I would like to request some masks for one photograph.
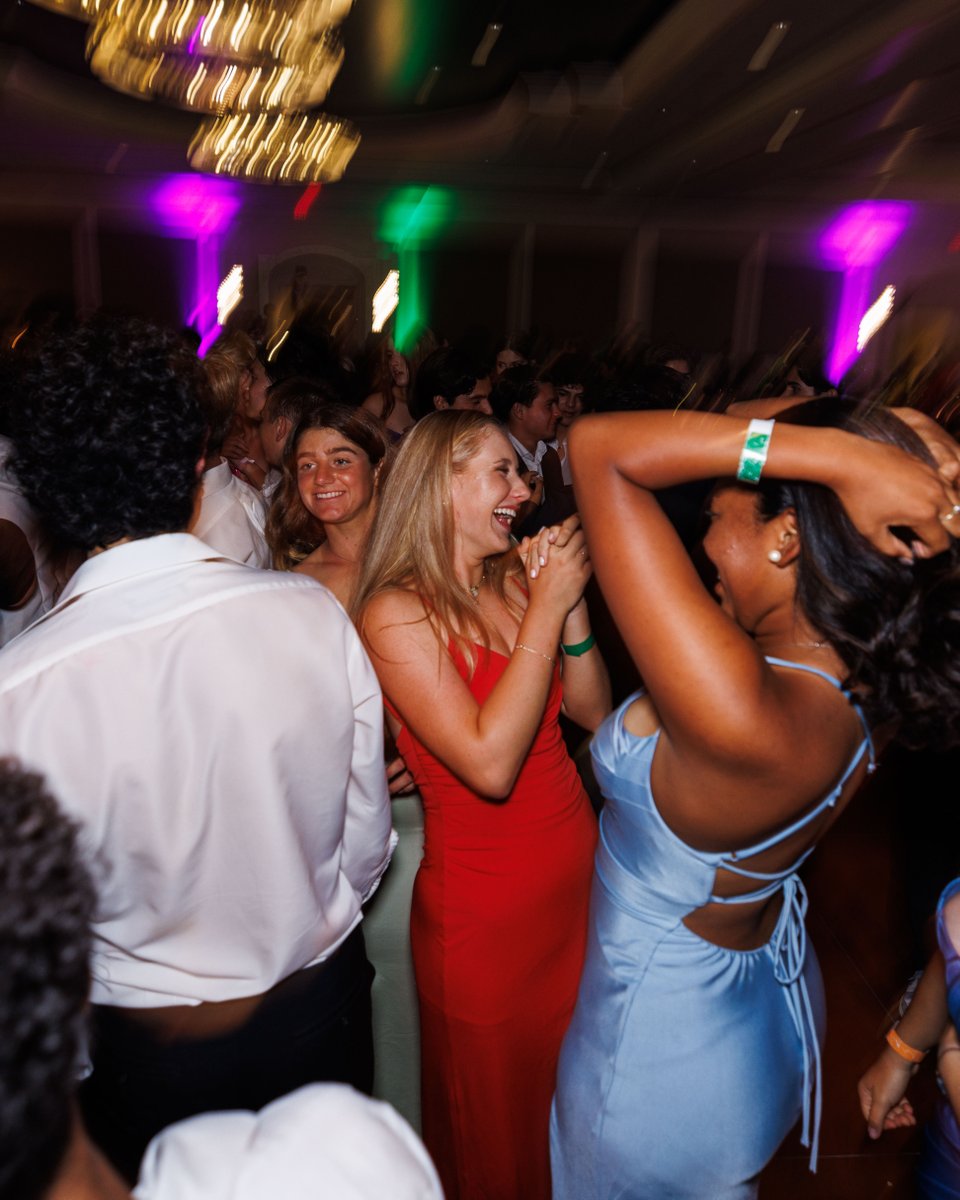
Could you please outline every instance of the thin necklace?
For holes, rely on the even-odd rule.
[[[477,585],[468,585],[468,591],[470,592],[472,599],[476,602],[478,602],[480,589],[485,581],[485,570]]]

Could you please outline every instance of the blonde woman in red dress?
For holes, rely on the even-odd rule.
[[[530,492],[517,473],[515,453],[496,422],[472,412],[448,412],[429,415],[407,435],[385,488],[355,600],[359,627],[382,683],[400,750],[420,789],[425,807],[425,854],[415,885],[411,929],[421,1013],[423,1132],[449,1199],[549,1200],[548,1119],[559,1047],[570,1016],[582,964],[596,822],[576,771],[565,749],[557,719],[562,708],[584,728],[594,729],[610,707],[606,670],[593,642],[582,594],[592,568],[576,517],[513,549],[510,525]]]

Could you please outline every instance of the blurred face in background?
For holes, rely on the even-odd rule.
[[[579,384],[556,385],[556,397],[560,415],[559,420],[559,425],[567,429],[583,411],[583,386]]]

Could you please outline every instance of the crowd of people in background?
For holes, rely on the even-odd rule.
[[[949,431],[953,390],[935,369],[846,397],[823,374],[815,338],[740,370],[677,345],[621,336],[601,353],[516,332],[468,347],[424,328],[399,347],[387,336],[353,354],[306,312],[267,347],[242,328],[226,331],[201,360],[189,336],[125,317],[27,331],[3,358],[0,388],[0,768],[0,1118],[0,1200],[263,1195],[520,1200],[744,1196],[798,1119],[815,1168],[822,1101],[823,984],[803,927],[807,901],[798,870],[892,742],[947,748],[960,742],[960,452]],[[956,882],[938,909],[939,948],[859,1094],[871,1135],[915,1121],[906,1086],[923,1053],[938,1047],[945,1090],[922,1169],[929,1196],[960,1196],[960,977]]]

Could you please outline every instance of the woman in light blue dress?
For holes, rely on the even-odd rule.
[[[960,738],[960,553],[950,534],[960,534],[957,446],[932,423],[910,417],[924,440],[888,412],[815,401],[770,425],[727,416],[658,412],[586,417],[570,432],[574,480],[596,572],[615,620],[647,687],[616,710],[594,737],[595,770],[606,798],[596,863],[587,958],[575,1014],[561,1053],[551,1132],[555,1200],[753,1196],[762,1169],[798,1117],[815,1168],[822,1087],[823,998],[818,966],[804,934],[806,896],[796,870],[851,797],[874,762],[873,729],[883,741],[899,731],[915,744]],[[652,494],[656,488],[739,472],[742,480],[715,489],[704,548],[716,571],[716,601],[704,587]],[[926,620],[938,620],[935,650]]]

